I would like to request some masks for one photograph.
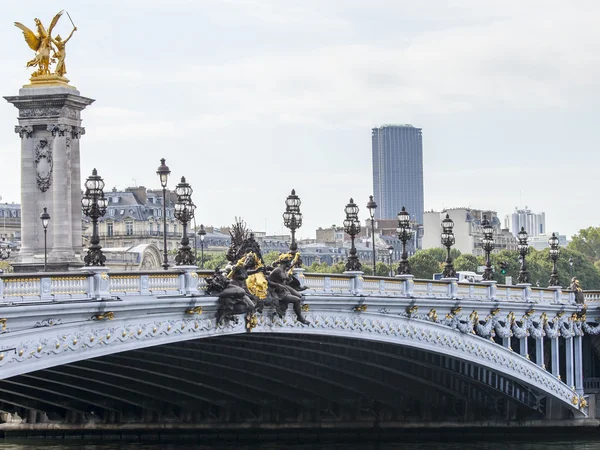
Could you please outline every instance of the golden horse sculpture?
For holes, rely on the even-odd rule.
[[[64,11],[60,11],[52,20],[47,30],[38,18],[34,19],[36,25],[37,33],[31,30],[19,22],[15,22],[15,26],[22,30],[26,42],[32,50],[36,52],[35,57],[27,63],[27,67],[37,67],[31,78],[32,83],[37,82],[51,82],[68,83],[68,81],[64,76],[66,72],[65,57],[66,59],[66,45],[74,33],[78,29],[73,25],[73,29],[67,38],[63,40],[59,35],[54,38],[51,33],[58,22]],[[54,73],[50,72],[50,65],[57,63]]]

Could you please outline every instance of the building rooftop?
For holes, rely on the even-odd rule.
[[[373,129],[377,129],[389,127],[399,127],[412,128],[416,128],[411,124],[384,124],[382,125]]]

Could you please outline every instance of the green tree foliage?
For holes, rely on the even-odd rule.
[[[570,271],[569,258],[573,258],[573,275],[579,279],[582,287],[588,290],[600,289],[600,274],[592,262],[590,262],[587,256],[579,252],[566,248],[562,248],[557,264],[560,285],[564,288],[568,287],[570,283]],[[530,283],[535,286],[539,282],[540,287],[547,287],[552,270],[552,263],[549,256],[549,248],[542,251],[536,251],[531,248],[529,253],[526,257],[526,265],[530,275]],[[497,253],[492,253],[490,258],[492,263],[496,270],[493,279],[504,285],[506,276],[512,276],[514,284],[516,283],[520,267],[519,252],[514,251],[503,250]],[[499,270],[499,262],[504,260],[507,264],[507,275],[502,275]]]
[[[339,262],[331,266],[324,262],[320,263],[314,262],[313,264],[306,268],[306,272],[317,273],[342,273],[346,270],[345,265],[345,261],[343,262]]]
[[[475,256],[471,254],[460,254],[453,262],[456,271],[468,271],[477,272],[478,266],[482,265],[482,261]]]
[[[310,273],[331,273],[331,269],[330,267],[327,263],[323,262],[321,263],[317,262],[313,262],[310,266],[306,267],[306,271]]]
[[[0,270],[1,270],[5,273],[13,273],[14,271],[12,266],[6,261],[0,261]]]
[[[376,271],[375,276],[390,276],[390,265],[386,264],[382,262],[376,262]],[[367,264],[363,263],[362,269],[365,275],[373,275],[373,271],[372,264]],[[392,270],[395,275],[395,271],[394,264],[392,264]]]
[[[589,227],[585,229],[581,229],[578,233],[573,236],[567,247],[569,250],[573,250],[581,253],[587,256],[592,262],[600,260],[600,227]]]
[[[276,251],[271,251],[266,254],[263,255],[263,258],[265,265],[270,266],[278,259],[281,253]]]
[[[445,261],[447,256],[447,250],[444,248],[432,248],[425,250],[420,250],[426,252],[434,258],[441,263]],[[453,260],[459,257],[462,253],[457,249],[451,247],[450,255]]]
[[[226,253],[204,253],[204,269],[214,270],[218,267],[222,268],[226,266],[228,262],[226,258]],[[201,256],[199,253],[198,258],[198,266],[201,267]]]
[[[437,251],[442,249],[428,249],[418,251],[412,256],[409,259],[412,273],[415,278],[424,279],[432,279],[434,273],[438,273],[441,272],[441,264],[438,257],[439,255]]]
[[[392,264],[391,266],[382,262],[377,262],[376,267],[376,275],[379,276],[389,276],[390,274],[390,270],[395,275],[396,271],[395,268],[397,265]]]
[[[346,272],[346,266],[345,268],[346,262],[345,261],[341,261],[336,263],[330,267],[330,273],[343,273],[345,270]]]

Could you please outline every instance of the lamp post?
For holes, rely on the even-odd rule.
[[[204,245],[205,235],[207,234],[203,224],[201,224],[199,233],[201,245],[201,269],[204,269]]]
[[[367,208],[369,211],[371,222],[372,240],[373,262],[373,275],[377,274],[376,273],[376,250],[375,246],[374,223],[374,216],[377,205],[373,198],[373,194],[369,196],[369,201],[367,204]]]
[[[355,236],[359,234],[361,229],[360,226],[360,222],[358,218],[358,214],[359,210],[358,206],[354,203],[351,197],[349,202],[345,208],[346,219],[344,221],[344,231],[351,236],[351,247],[349,256],[345,266],[347,271],[361,271],[362,266],[359,260],[355,246]]]
[[[48,271],[47,270],[47,229],[51,217],[47,211],[47,207],[44,207],[40,217],[44,231],[44,272]]]
[[[390,245],[387,249],[388,250],[389,260],[389,276],[392,277],[393,277],[393,273],[392,264],[393,260],[392,258],[394,251],[394,247]],[[376,275],[375,271],[374,270],[373,275]]]
[[[517,280],[519,284],[520,283],[529,283],[529,274],[526,268],[526,256],[528,252],[529,247],[528,242],[528,235],[524,228],[525,227],[521,227],[521,231],[519,231],[518,236],[518,250],[520,254],[521,258],[521,265]]]
[[[93,221],[92,235],[88,251],[84,259],[85,266],[103,266],[106,259],[101,250],[100,241],[98,234],[98,219],[103,216],[106,212],[108,202],[104,195],[103,189],[105,184],[102,178],[97,174],[97,170],[94,168],[90,177],[89,176],[85,183],[86,190],[81,200],[83,213]]]
[[[298,248],[295,238],[295,231],[302,226],[302,214],[300,211],[301,200],[296,194],[294,189],[292,189],[291,193],[287,198],[285,202],[286,206],[286,210],[283,214],[284,226],[290,230],[291,234],[290,253],[294,256]]]
[[[185,177],[182,177],[180,183],[176,186],[175,190],[177,197],[177,201],[175,205],[175,218],[181,222],[183,226],[183,233],[179,248],[175,260],[177,266],[190,266],[195,265],[194,256],[189,245],[189,238],[187,234],[187,226],[194,216],[195,206],[192,202],[191,195],[193,191],[190,185],[186,182]]]
[[[569,258],[570,273],[570,277],[573,278],[573,270],[574,262],[572,257]]]
[[[481,222],[481,225],[483,233],[482,243],[482,247],[485,252],[486,256],[486,260],[485,267],[483,275],[483,281],[492,281],[493,277],[493,273],[491,265],[490,256],[491,251],[495,248],[493,236],[493,228],[491,224],[488,220],[486,215],[483,215],[483,218]]]
[[[397,271],[397,275],[410,275],[411,273],[408,257],[406,249],[406,242],[410,239],[411,235],[410,230],[410,216],[403,205],[401,212],[398,213],[398,226],[396,231],[398,237],[402,243],[402,252],[401,259],[398,266]]]
[[[455,242],[455,237],[453,233],[454,222],[450,219],[449,214],[446,214],[446,217],[442,220],[441,227],[442,225],[441,243],[446,247],[447,251],[447,256],[443,272],[443,278],[456,278],[456,272],[453,266],[451,257],[450,256],[451,247]]]
[[[551,276],[549,282],[549,286],[551,287],[555,286],[559,286],[559,282],[557,268],[557,260],[559,256],[560,251],[559,246],[559,240],[553,232],[548,241],[550,249],[549,251],[550,255],[553,265]]]
[[[166,205],[166,189],[170,170],[168,166],[166,166],[164,157],[160,160],[161,164],[156,172],[160,179],[161,184],[163,191],[163,240],[164,250],[163,248],[164,259],[162,267],[167,270],[169,266],[168,262],[167,245]]]

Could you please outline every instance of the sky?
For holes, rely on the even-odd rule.
[[[33,28],[35,16],[47,25],[58,10],[67,9],[78,29],[67,47],[67,76],[82,95],[97,100],[81,114],[86,131],[81,143],[82,183],[95,167],[109,189],[133,186],[161,187],[156,172],[163,156],[171,170],[170,188],[184,175],[194,189],[197,222],[221,227],[241,216],[254,231],[285,232],[282,222],[285,198],[293,187],[301,198],[304,221],[299,237],[314,237],[316,227],[343,223],[345,205],[351,196],[359,204],[361,219],[369,217],[365,206],[372,191],[371,128],[388,123],[409,123],[423,129],[425,210],[467,206],[497,211],[501,218],[519,206],[546,213],[547,229],[571,236],[583,227],[600,226],[600,212],[596,194],[600,156],[600,112],[600,2],[589,0],[556,1],[552,0],[421,0],[101,0],[4,0],[0,24],[2,47],[1,95],[16,95],[33,71],[24,65],[33,56],[14,20]],[[18,111],[4,100],[0,104],[0,193],[3,201],[20,202],[20,140],[13,131]],[[56,30],[64,37],[72,30],[67,16],[62,17]]]

